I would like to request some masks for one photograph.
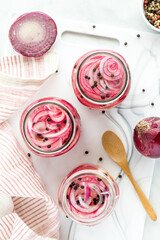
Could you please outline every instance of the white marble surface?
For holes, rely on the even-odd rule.
[[[151,31],[145,23],[144,23],[140,13],[140,4],[138,0],[131,1],[123,0],[124,1],[114,0],[111,1],[107,0],[99,0],[98,3],[94,0],[67,0],[69,1],[61,0],[23,0],[6,0],[5,2],[1,3],[3,7],[1,7],[0,14],[0,26],[1,30],[0,39],[1,46],[0,47],[0,53],[2,56],[5,52],[4,48],[6,39],[7,31],[7,27],[8,19],[10,19],[15,12],[25,12],[29,11],[36,10],[46,11],[57,18],[66,18],[74,20],[84,21],[93,24],[103,24],[116,27],[126,28],[133,29],[137,30],[137,33],[142,30],[147,32]],[[148,218],[146,218],[143,240],[158,240],[160,235],[159,223],[160,207],[159,208],[160,190],[159,192],[160,186],[159,180],[160,174],[160,161],[156,160],[155,168],[154,173],[151,190],[150,199],[157,213],[158,217],[158,221],[154,223]]]

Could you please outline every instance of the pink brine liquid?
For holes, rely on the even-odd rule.
[[[128,66],[125,60],[122,56],[117,53],[111,51],[101,50],[92,51],[83,55],[83,56],[78,59],[74,66],[72,73],[72,82],[75,93],[80,102],[86,106],[99,109],[103,109],[113,107],[117,105],[127,96],[130,86],[130,74]]]
[[[80,223],[88,225],[94,225],[102,221],[104,217],[108,215],[112,212],[119,197],[119,189],[117,184],[115,181],[106,171],[99,167],[92,164],[84,164],[73,170],[63,181],[59,190],[58,199],[59,197],[59,203],[66,215],[70,217],[74,220]]]
[[[80,131],[80,119],[78,114],[74,107],[66,101],[61,99],[55,98],[46,98],[37,101],[33,103],[26,109],[22,115],[21,120],[21,129],[22,135],[30,149],[41,156],[46,156],[50,157],[59,155],[67,151],[73,147],[79,139]]]

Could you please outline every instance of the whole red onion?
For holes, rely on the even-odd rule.
[[[142,154],[147,157],[154,158],[159,158],[160,156],[160,118],[156,117],[152,117],[144,119],[137,124],[134,130],[134,136],[133,134],[134,143],[138,151]]]

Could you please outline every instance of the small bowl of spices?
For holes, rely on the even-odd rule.
[[[142,14],[144,18],[144,19],[148,26],[154,30],[158,31],[159,33],[160,31],[160,0],[142,0]]]

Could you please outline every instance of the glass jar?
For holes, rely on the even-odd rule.
[[[58,196],[59,204],[66,215],[76,222],[86,225],[94,225],[100,223],[105,217],[110,215],[114,209],[119,197],[119,189],[118,185],[111,175],[105,170],[98,166],[91,164],[85,164],[81,165],[68,174],[66,178],[63,181],[59,189]]]
[[[72,83],[74,91],[79,101],[86,106],[91,108],[102,109],[106,109],[114,107],[122,102],[126,97],[129,91],[130,87],[130,73],[128,65],[123,57],[119,54],[115,52],[107,50],[97,50],[86,53],[78,59],[74,66],[72,73]]]
[[[54,97],[44,98],[36,101],[29,105],[24,111],[21,117],[20,124],[21,133],[27,145],[31,151],[40,156],[45,157],[52,157],[57,156],[63,154],[71,149],[77,142],[80,136],[80,118],[75,108],[68,102],[62,99]]]

